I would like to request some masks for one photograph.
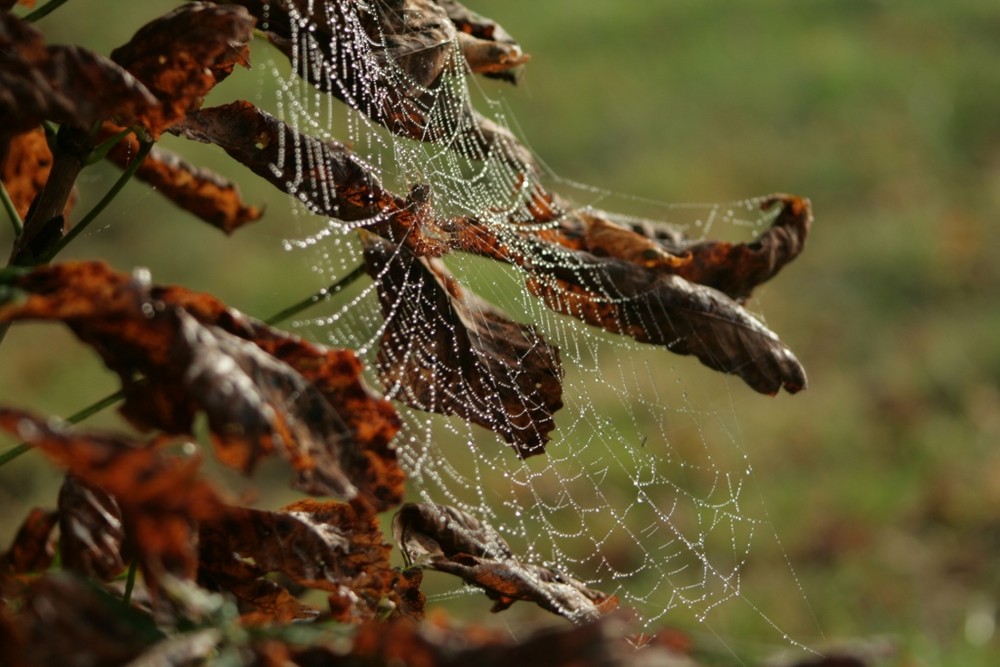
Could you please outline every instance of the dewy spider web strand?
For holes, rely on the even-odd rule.
[[[682,610],[701,622],[710,622],[726,603],[741,599],[773,630],[779,628],[742,590],[742,574],[766,519],[744,506],[744,490],[753,470],[727,422],[733,415],[697,399],[686,388],[690,372],[708,372],[686,362],[682,369],[667,351],[599,331],[547,308],[527,288],[524,266],[491,264],[480,258],[451,253],[444,260],[459,279],[508,312],[514,320],[533,324],[560,353],[566,374],[562,408],[545,455],[522,460],[493,433],[463,420],[400,407],[407,424],[396,445],[414,493],[424,501],[448,503],[494,525],[522,558],[561,570],[618,597],[651,629]],[[600,271],[567,253],[541,258],[520,232],[556,227],[560,219],[539,221],[536,208],[543,178],[591,206],[603,205],[618,195],[556,177],[515,139],[502,104],[487,98],[485,121],[472,110],[467,66],[457,41],[423,43],[418,49],[442,49],[446,63],[434,83],[415,80],[398,62],[420,52],[380,29],[374,33],[358,16],[392,11],[405,3],[328,0],[309,4],[301,15],[291,11],[291,77],[271,66],[277,84],[277,109],[282,120],[303,133],[346,142],[371,172],[397,193],[426,188],[425,202],[438,218],[471,217],[519,254],[536,263],[551,263],[578,274]],[[434,383],[440,360],[428,353],[432,327],[451,327],[446,320],[406,322],[404,316],[423,300],[420,280],[402,285],[389,309],[381,309],[374,284],[366,287],[333,313],[302,324],[318,326],[332,344],[355,347],[375,369],[380,340],[390,323],[403,333],[401,356],[417,355],[440,396],[454,399],[475,390],[467,384]],[[603,213],[621,226],[646,227],[656,233],[704,238],[721,228],[761,231],[775,216],[760,210],[764,197],[728,203],[666,205],[648,201],[667,221]],[[289,249],[308,248],[317,253],[315,270],[330,282],[364,261],[354,231],[383,223],[381,217],[354,221],[298,215],[303,233],[285,243]],[[298,188],[323,161],[296,146],[283,147],[299,152],[299,171],[287,190],[311,210]],[[382,386],[388,396],[397,399],[406,387]],[[398,252],[388,261],[415,262],[411,254]],[[304,81],[332,91],[339,103]],[[607,301],[628,299],[608,292]],[[652,316],[645,326],[659,326]],[[321,42],[329,34],[336,44]]]

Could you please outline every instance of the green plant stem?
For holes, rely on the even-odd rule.
[[[14,447],[0,455],[0,467],[17,458],[30,450],[34,446],[25,442]]]
[[[133,560],[130,564],[128,571],[122,600],[125,605],[129,605],[134,588],[137,571],[137,560]]]
[[[327,300],[344,289],[360,277],[366,273],[365,265],[361,265],[330,286],[320,290],[299,302],[288,307],[264,320],[265,324],[272,325],[288,319],[316,304]]]
[[[15,237],[20,236],[23,230],[23,222],[14,205],[2,181],[0,181],[0,201],[6,211],[14,230]]]
[[[51,1],[27,14],[23,18],[23,20],[30,22],[36,21],[46,16],[69,0],[51,0]]]
[[[140,140],[140,147],[129,166],[101,200],[56,244],[44,255],[42,262],[48,262],[78,236],[111,202],[134,175],[152,148],[154,142]]]

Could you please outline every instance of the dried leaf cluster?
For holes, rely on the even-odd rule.
[[[21,410],[0,407],[0,428],[29,443],[67,471],[55,510],[33,510],[0,561],[0,660],[5,664],[194,664],[221,653],[240,664],[583,664],[691,664],[686,643],[667,633],[636,653],[620,620],[603,618],[618,602],[561,572],[521,561],[492,527],[452,507],[402,503],[405,478],[392,444],[400,423],[393,405],[366,385],[355,352],[316,345],[231,309],[210,295],[154,284],[146,271],[120,272],[101,262],[49,263],[87,219],[72,226],[74,179],[89,162],[104,158],[135,174],[171,201],[228,234],[263,215],[231,183],[151,144],[165,132],[215,145],[283,192],[289,188],[316,213],[348,220],[377,220],[360,234],[365,263],[387,318],[374,369],[390,397],[414,408],[458,417],[494,431],[522,457],[543,454],[563,402],[560,352],[534,325],[518,323],[459,283],[439,259],[452,251],[473,253],[521,268],[530,291],[552,310],[615,333],[694,356],[713,369],[738,375],[759,392],[799,391],[806,376],[789,348],[741,306],[753,289],[801,253],[812,218],[807,200],[781,194],[762,203],[779,209],[772,228],[750,244],[699,242],[619,223],[598,211],[578,211],[532,180],[531,219],[501,226],[435,214],[427,185],[392,193],[346,145],[308,136],[243,100],[203,109],[205,94],[250,58],[248,44],[256,29],[289,56],[304,38],[343,66],[336,72],[308,69],[301,76],[401,136],[432,142],[459,130],[485,154],[499,154],[525,175],[535,174],[533,158],[514,138],[461,103],[446,126],[427,124],[442,73],[458,57],[469,71],[515,83],[528,56],[503,28],[452,0],[373,2],[244,1],[187,3],[143,27],[107,58],[80,47],[51,45],[6,2],[0,4],[0,178],[23,225],[0,281],[0,327],[27,320],[63,322],[122,382],[123,414],[141,436],[88,432]],[[424,567],[454,575],[486,592],[497,612],[522,599],[583,624],[514,644],[485,630],[463,631],[424,620],[420,584]],[[274,511],[240,507],[201,474],[195,434],[203,419],[217,459],[246,474],[270,456],[287,462],[295,489],[327,500],[304,500]],[[336,32],[350,18],[378,39],[374,57],[405,72],[415,85],[360,81],[359,52]],[[410,566],[393,567],[377,515],[398,507],[392,533]],[[132,563],[143,575],[136,591],[121,578]],[[308,622],[308,642],[280,628]],[[368,97],[347,92],[378,89],[384,94]],[[318,29],[301,35],[304,20]]]

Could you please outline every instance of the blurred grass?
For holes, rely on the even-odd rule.
[[[793,564],[818,623],[828,638],[896,635],[915,665],[995,665],[1000,657],[995,621],[1000,589],[1000,255],[996,239],[1000,210],[1000,12],[993,0],[892,3],[871,0],[610,2],[486,0],[469,5],[501,22],[534,57],[518,90],[482,84],[488,95],[502,96],[530,146],[559,175],[619,192],[666,201],[723,201],[780,190],[811,197],[817,218],[807,251],[754,302],[811,373],[808,392],[772,400],[741,396],[734,406],[759,487],[780,540],[765,541],[752,560],[753,575],[776,601],[799,596],[785,558]],[[97,229],[72,247],[67,257],[106,257],[117,266],[149,265],[156,280],[211,291],[236,306],[263,317],[316,288],[316,276],[279,247],[293,223],[281,199],[213,151],[178,143],[185,153],[241,182],[249,201],[270,203],[268,217],[229,239],[167,206],[141,185],[129,187]],[[93,356],[55,326],[15,326],[0,350],[0,402],[67,415],[116,386]],[[106,51],[172,3],[87,3],[76,0],[40,24],[50,35]],[[0,471],[0,538],[6,543],[37,490],[55,477],[44,462],[24,459]],[[218,97],[257,96],[260,74],[236,72]],[[109,185],[115,172],[97,170],[86,175],[83,209]],[[10,229],[2,225],[0,246],[8,247]]]

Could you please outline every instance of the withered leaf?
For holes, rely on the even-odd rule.
[[[390,545],[384,543],[377,519],[368,513],[359,513],[352,505],[305,500],[275,512],[231,507],[222,518],[202,524],[200,538],[202,579],[227,588],[232,582],[245,583],[271,572],[281,572],[299,585],[329,592],[331,609],[335,619],[344,622],[358,622],[378,617],[387,609],[403,615],[419,615],[420,608],[414,609],[412,599],[400,594],[407,582],[389,564]]]
[[[555,424],[553,415],[562,405],[562,372],[558,349],[548,344],[534,326],[518,324],[460,284],[439,259],[414,257],[406,249],[371,234],[362,235],[367,271],[376,281],[383,314],[388,318],[378,351],[379,377],[391,396],[417,409],[444,414],[454,414],[500,434],[522,458],[542,453]]]
[[[176,288],[153,288],[142,271],[131,276],[115,272],[104,263],[73,263],[39,268],[19,278],[14,286],[26,295],[23,300],[0,307],[0,320],[43,319],[64,321],[81,340],[93,346],[122,381],[126,402],[122,412],[141,428],[157,428],[173,434],[190,433],[197,411],[205,411],[219,457],[228,464],[250,472],[261,458],[276,452],[289,460],[298,474],[298,486],[307,492],[352,497],[362,490],[359,501],[376,510],[391,506],[401,498],[403,476],[389,442],[400,424],[390,405],[372,396],[360,379],[361,367],[352,351],[327,350],[252,321],[209,296]],[[299,364],[310,379],[281,359]]]
[[[781,389],[794,393],[806,387],[806,373],[789,348],[772,332],[729,297],[716,289],[688,282],[679,276],[660,272],[629,261],[610,257],[600,258],[585,252],[547,247],[540,242],[528,286],[549,308],[612,332],[627,335],[638,341],[663,346],[677,354],[693,355],[709,368],[739,376],[756,391],[773,395]]]
[[[533,564],[520,562],[500,535],[490,526],[462,511],[445,505],[406,503],[394,516],[392,525],[394,540],[410,562],[461,577],[468,583],[482,588],[495,603],[492,611],[502,611],[518,600],[532,601],[549,611],[577,622],[592,621],[617,607],[617,598],[587,588],[584,584],[561,572]]]
[[[433,0],[409,0],[372,4],[294,0],[278,4],[261,0],[235,0],[268,26],[265,31],[272,43],[297,65],[299,76],[397,134],[419,141],[439,142],[456,140],[472,155],[499,155],[521,168],[535,169],[529,153],[507,139],[509,135],[484,126],[479,117],[451,86],[442,85],[449,67],[456,71],[453,45],[458,31],[443,8]],[[494,42],[489,48],[500,51],[473,55],[483,67],[501,61],[512,64],[525,56],[507,42]],[[364,48],[342,37],[342,33],[361,29],[370,37]],[[309,31],[298,28],[308,23]]]
[[[263,213],[259,208],[245,204],[236,185],[213,172],[193,165],[171,151],[154,146],[135,174],[136,178],[150,184],[162,195],[181,208],[229,234],[245,224],[259,219]],[[127,168],[139,149],[139,143],[134,135],[129,135],[114,146],[106,157],[123,169]],[[106,133],[110,135],[116,133],[120,128],[109,126]]]
[[[152,588],[163,573],[190,579],[194,577],[197,561],[193,539],[195,522],[211,518],[221,512],[221,502],[212,487],[196,475],[199,461],[168,456],[154,445],[140,445],[127,439],[110,435],[70,431],[57,422],[43,419],[25,412],[0,408],[0,428],[38,447],[48,456],[90,485],[98,487],[114,497],[121,510],[130,551],[139,559],[147,582]]]
[[[274,667],[290,665],[408,665],[426,667],[501,667],[512,665],[525,667],[697,667],[693,661],[662,646],[654,645],[638,649],[631,643],[626,622],[614,617],[605,617],[595,622],[546,629],[517,640],[511,639],[511,633],[481,626],[452,624],[443,619],[421,624],[404,619],[364,623],[353,636],[353,645],[348,649],[330,639],[307,646],[298,646],[271,638],[255,644],[252,649],[259,664]]]
[[[148,89],[111,60],[76,46],[47,46],[41,34],[26,22],[9,13],[0,12],[0,154],[7,138],[36,127],[43,119],[88,129],[98,121],[115,118],[128,125],[159,107],[159,103]]]
[[[530,56],[522,52],[518,43],[497,23],[468,9],[456,0],[433,0],[444,9],[449,19],[458,30],[457,36],[463,55],[472,71],[513,83],[517,82],[516,68],[530,60]]]
[[[640,225],[628,229],[597,217],[584,217],[586,224],[584,250],[596,255],[615,257],[668,273],[675,274],[691,282],[714,288],[741,302],[748,298],[755,287],[770,279],[800,254],[804,247],[812,221],[810,201],[790,195],[773,195],[762,200],[761,208],[766,210],[780,205],[780,210],[768,230],[751,243],[733,243],[717,241],[685,242],[670,236],[652,236],[650,230]]]
[[[392,441],[400,427],[399,416],[389,402],[376,396],[362,380],[362,365],[352,350],[326,348],[272,328],[229,308],[212,297],[175,287],[157,287],[152,290],[153,299],[184,309],[201,322],[211,324],[241,338],[251,341],[266,352],[292,368],[320,392],[346,426],[339,452],[339,464],[360,493],[352,502],[357,508],[366,505],[373,512],[380,512],[398,505],[402,498],[405,475],[398,464]]]
[[[253,579],[246,581],[238,581],[231,583],[226,583],[223,587],[237,599],[241,613],[240,622],[247,626],[258,626],[276,624],[288,624],[296,621],[313,619],[319,616],[319,610],[303,603],[295,597],[284,587],[268,579]]]
[[[0,642],[0,661],[5,665],[62,665],[66,667],[80,667],[125,665],[162,636],[148,616],[125,606],[92,585],[67,573],[54,573],[32,582],[20,613],[12,619],[14,642]]]
[[[61,567],[78,574],[95,578],[102,581],[109,581],[124,571],[126,566],[122,553],[125,534],[120,510],[116,500],[101,488],[88,484],[73,474],[67,474],[60,489],[58,502],[59,510]]]
[[[113,51],[110,57],[141,81],[161,103],[142,116],[141,123],[154,137],[200,106],[204,97],[216,84],[230,74],[236,64],[247,66],[249,55],[248,45],[256,20],[242,7],[204,2],[191,2],[155,19],[138,30],[129,42]]]
[[[44,132],[39,126],[13,137],[7,145],[7,153],[0,163],[0,178],[22,220],[26,219],[30,206],[45,185],[52,167],[53,157],[46,140]],[[68,214],[72,206],[73,197],[68,200],[64,215]],[[0,155],[4,147],[0,146]]]
[[[58,512],[35,508],[30,511],[19,529],[8,551],[0,555],[0,576],[7,574],[21,574],[44,571],[52,564],[54,556],[51,534],[58,522]]]
[[[445,233],[434,227],[434,221],[421,214],[425,207],[387,191],[369,167],[340,142],[322,141],[296,131],[280,120],[242,100],[223,106],[204,109],[192,113],[174,131],[184,137],[217,145],[238,161],[282,191],[294,194],[314,212],[348,221],[384,221],[373,226],[381,235],[406,241],[416,254],[442,254],[448,250],[447,244],[440,239]]]

